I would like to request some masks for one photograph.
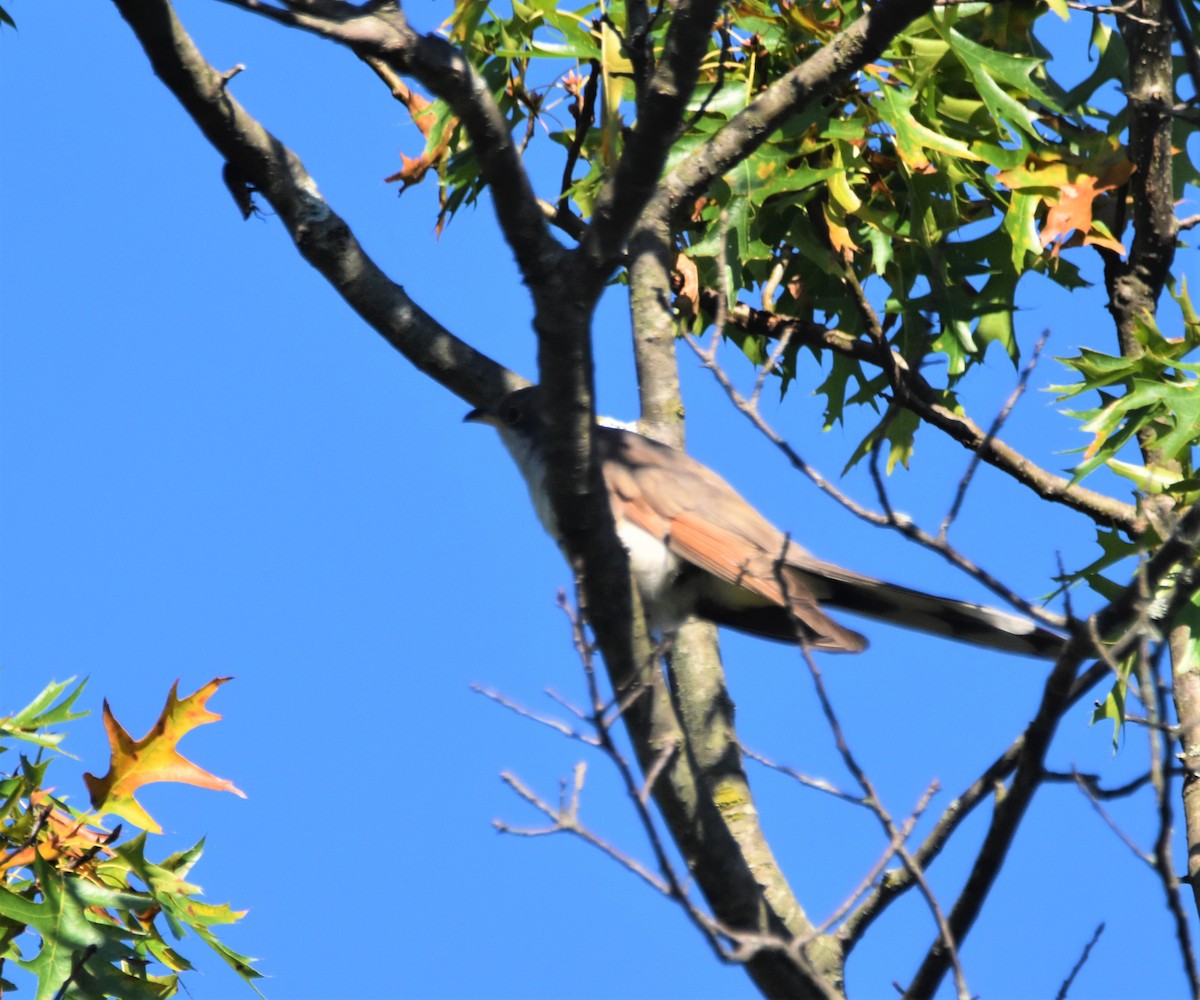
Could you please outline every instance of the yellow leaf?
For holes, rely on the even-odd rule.
[[[206,709],[206,702],[218,688],[232,678],[217,678],[183,700],[177,699],[177,683],[173,685],[164,708],[157,722],[141,740],[134,741],[113,715],[106,700],[103,707],[103,719],[111,747],[110,769],[104,777],[98,778],[91,774],[84,775],[94,809],[101,813],[113,813],[148,831],[160,833],[162,829],[134,799],[134,793],[147,784],[168,781],[233,792],[242,798],[246,796],[230,782],[210,774],[179,754],[175,748],[181,737],[199,726],[220,720],[221,716]]]

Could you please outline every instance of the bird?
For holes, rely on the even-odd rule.
[[[989,607],[924,592],[866,576],[819,559],[775,527],[719,475],[684,452],[629,430],[599,424],[595,431],[596,448],[618,536],[625,547],[650,631],[668,634],[692,615],[738,631],[769,639],[802,643],[810,649],[828,652],[860,652],[868,647],[867,638],[826,614],[826,606],[988,648],[1053,660],[1062,649],[1066,639],[1026,618]],[[526,482],[537,515],[548,534],[561,546],[561,535],[545,484],[544,413],[539,387],[527,386],[466,414],[464,421],[494,426]]]

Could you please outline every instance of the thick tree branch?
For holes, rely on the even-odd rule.
[[[646,204],[656,192],[660,175],[695,85],[698,68],[706,50],[719,4],[718,0],[681,0],[673,11],[664,46],[638,104],[636,124],[629,133],[617,167],[597,198],[592,223],[578,250],[595,272],[607,274]]]
[[[519,150],[486,83],[457,48],[437,35],[416,32],[397,2],[378,2],[356,5],[338,0],[321,0],[320,12],[281,8],[256,0],[221,0],[226,3],[315,34],[346,46],[362,59],[377,59],[401,75],[414,77],[431,92],[447,102],[466,129],[482,175],[492,193],[498,221],[527,283],[536,285],[554,272],[566,250],[553,239],[524,169]]]
[[[882,0],[806,60],[770,86],[676,168],[664,180],[657,195],[672,214],[699,197],[711,183],[748,157],[789,119],[828,94],[864,66],[878,58],[895,36],[933,7],[932,0]]]
[[[1172,150],[1174,79],[1171,51],[1173,26],[1184,49],[1186,64],[1196,73],[1195,45],[1183,9],[1172,0],[1144,0],[1139,10],[1144,18],[1120,24],[1129,52],[1128,106],[1130,158],[1137,168],[1130,181],[1134,234],[1127,261],[1110,252],[1104,255],[1108,307],[1116,323],[1118,343],[1123,356],[1135,357],[1143,350],[1137,339],[1137,323],[1156,314],[1157,304],[1173,263],[1179,224],[1174,215]],[[1180,755],[1187,773],[1182,784],[1182,801],[1188,846],[1188,871],[1196,908],[1200,910],[1200,786],[1196,764],[1200,759],[1200,731],[1194,724],[1179,727]],[[1195,634],[1182,623],[1171,632],[1169,650],[1173,667],[1176,716],[1181,722],[1197,718],[1200,707],[1200,679],[1194,667]],[[1145,465],[1167,467],[1178,476],[1185,472],[1179,462],[1167,459],[1158,449],[1156,428],[1146,426],[1137,435]],[[1184,923],[1180,938],[1188,970],[1195,986],[1197,974]],[[1147,497],[1144,502],[1160,514],[1167,513],[1168,497]],[[1164,886],[1173,900],[1172,873],[1164,872]],[[1195,506],[1184,517],[1180,527],[1197,516]],[[1194,561],[1183,561],[1180,566],[1194,568]]]
[[[297,156],[247,113],[229,92],[224,77],[203,59],[166,0],[113,0],[116,7],[135,32],[155,71],[222,157],[236,168],[271,204],[301,253],[372,328],[422,371],[475,405],[522,384],[519,378],[451,334],[423,310],[369,258],[345,222],[332,210]]]
[[[676,321],[672,304],[670,272],[673,254],[673,242],[668,220],[644,216],[634,231],[629,248],[629,294],[634,342],[634,354],[641,405],[640,431],[680,449],[684,446],[683,404],[680,393],[676,345]]]
[[[653,794],[674,839],[719,922],[739,935],[761,936],[775,945],[752,951],[745,959],[747,970],[764,995],[775,997],[827,997],[830,982],[841,985],[840,948],[824,937],[810,943],[799,962],[781,943],[810,935],[811,926],[785,883],[760,830],[734,740],[727,738],[719,721],[731,710],[720,670],[693,650],[674,654],[676,685],[668,692],[647,637],[630,580],[627,557],[615,534],[608,497],[593,457],[591,315],[602,285],[596,272],[578,255],[536,292],[539,365],[547,415],[548,490],[563,533],[563,546],[582,584],[581,594],[615,693],[628,704],[623,713],[643,774],[650,774],[668,747],[682,747],[654,785]]]
[[[1105,281],[1109,292],[1108,307],[1116,322],[1119,342],[1123,353],[1130,357],[1139,351],[1135,335],[1136,324],[1141,318],[1153,315],[1174,258],[1176,230],[1172,180],[1172,132],[1173,76],[1171,54],[1170,0],[1147,0],[1140,6],[1141,20],[1121,22],[1121,29],[1130,52],[1128,89],[1129,129],[1129,155],[1136,168],[1130,180],[1134,233],[1128,260],[1124,261],[1112,251],[1105,253]]]
[[[816,988],[806,980],[809,968],[818,967],[826,985],[840,993],[842,961],[840,944],[814,930],[795,896],[766,839],[744,767],[734,724],[733,703],[727,689],[714,626],[694,620],[677,631],[668,653],[672,701],[695,786],[696,803],[685,830],[672,830],[682,848],[704,831],[720,831],[720,840],[710,836],[684,852],[710,903],[728,927],[751,927],[785,942],[809,941],[801,950],[804,961],[792,970],[778,947],[748,953],[751,975],[767,995],[791,995]],[[641,432],[678,447],[683,447],[684,427],[679,385],[670,275],[673,247],[668,220],[644,213],[629,244],[630,299],[641,406]],[[708,864],[695,864],[706,841],[721,851],[706,851]]]

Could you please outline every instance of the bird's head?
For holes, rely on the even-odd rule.
[[[496,427],[505,438],[509,435],[534,440],[540,437],[542,425],[539,388],[535,386],[528,386],[510,393],[491,404],[474,409],[465,415],[464,422],[484,423]]]

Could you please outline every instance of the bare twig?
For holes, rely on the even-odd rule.
[[[1131,780],[1113,788],[1107,789],[1100,786],[1100,776],[1093,773],[1044,771],[1042,779],[1048,783],[1068,783],[1083,787],[1088,795],[1095,800],[1102,801],[1128,797],[1149,784],[1151,777],[1148,771]]]
[[[785,334],[778,342],[767,361],[760,367],[749,402],[750,405],[757,408],[766,379],[769,373],[775,370],[787,349],[791,339]]]
[[[824,684],[823,676],[811,654],[803,622],[795,615],[788,597],[788,581],[783,569],[790,540],[785,537],[782,549],[776,561],[776,583],[790,612],[798,646],[809,671],[823,713],[842,761],[864,793],[864,799],[881,824],[888,838],[889,846],[902,859],[904,866],[920,888],[937,925],[939,937],[953,970],[959,1000],[970,1000],[971,995],[958,959],[956,942],[940,906],[920,866],[904,846],[908,834],[898,827],[884,806],[871,781],[850,748]]]
[[[872,886],[881,875],[892,858],[902,853],[905,844],[919,819],[941,786],[935,779],[927,788],[918,801],[909,817],[896,828],[895,834],[879,859],[862,879],[859,885],[814,932],[814,936],[818,933],[824,933],[841,922],[854,905]]]
[[[769,759],[742,745],[742,751],[746,756],[768,768],[772,769],[793,779],[806,787],[828,794],[854,805],[867,807],[866,801],[860,797],[852,795],[838,788],[824,779],[813,778]]]
[[[697,908],[674,869],[648,805],[648,799],[656,781],[677,750],[673,746],[668,753],[661,753],[648,773],[646,781],[639,785],[628,762],[613,741],[611,727],[615,720],[606,718],[602,708],[604,701],[599,691],[591,646],[587,641],[579,618],[560,593],[560,607],[569,622],[573,641],[585,676],[594,713],[590,720],[595,729],[600,748],[617,768],[628,796],[633,803],[641,825],[650,843],[661,876],[657,883],[663,893],[680,904],[693,923],[699,928],[720,957],[728,957],[710,919]],[[639,692],[628,692],[626,698],[636,698]]]
[[[1031,375],[1038,362],[1043,348],[1049,336],[1048,327],[1039,337],[1013,391],[989,428],[980,449],[973,452],[966,471],[960,481],[954,499],[937,535],[939,540],[945,540],[949,529],[959,512],[966,495],[967,489],[981,461],[981,453],[987,451],[1027,387]]]
[[[556,208],[555,219],[559,216],[570,216],[569,205],[569,191],[573,183],[573,175],[588,134],[595,120],[595,105],[600,75],[600,65],[598,60],[592,59],[590,63],[590,69],[587,81],[580,94],[576,88],[576,101],[569,109],[575,121],[575,131],[567,155],[560,184],[560,194]],[[582,227],[579,236],[586,228],[586,224],[581,223]]]
[[[868,473],[876,491],[876,496],[889,524],[895,526],[912,523],[906,518],[898,515],[892,506],[883,476],[879,468],[879,460],[889,427],[900,410],[894,400],[889,402],[888,407],[874,432],[875,438],[871,448],[868,464]]]
[[[516,714],[550,728],[564,736],[592,746],[600,746],[599,741],[592,735],[578,731],[560,720],[540,715],[512,701],[503,695],[474,682],[469,689],[492,700]]]
[[[1104,808],[1085,782],[1076,778],[1076,784],[1096,812],[1123,844],[1141,861],[1153,869],[1156,861],[1152,855],[1142,850],[1120,827],[1115,820]]]
[[[1102,921],[1097,927],[1091,938],[1084,948],[1080,957],[1062,984],[1056,996],[1056,1000],[1066,1000],[1070,986],[1085,964],[1093,947],[1098,941],[1106,925]]]
[[[230,81],[239,74],[245,71],[245,65],[240,63],[220,75],[222,89],[227,87]]]
[[[568,806],[553,807],[544,801],[518,778],[509,772],[503,772],[500,777],[516,794],[552,820],[553,826],[545,828],[528,828],[516,827],[500,820],[493,820],[493,826],[501,832],[524,837],[535,837],[561,833],[568,833],[579,837],[640,877],[658,892],[669,895],[671,891],[666,883],[634,858],[626,854],[594,833],[578,820],[578,797],[581,792],[584,769],[581,763],[576,767],[573,797]]]

